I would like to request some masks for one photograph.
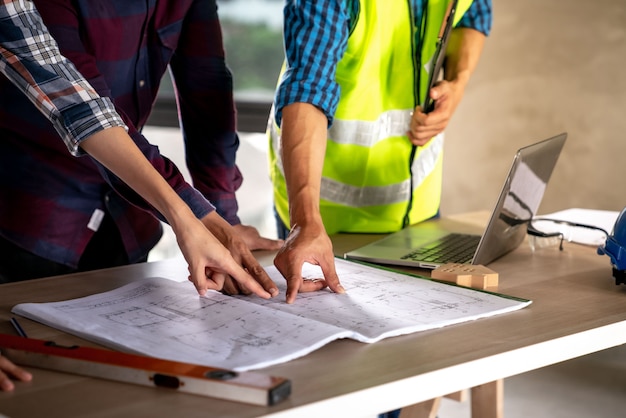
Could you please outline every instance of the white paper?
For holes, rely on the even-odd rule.
[[[303,356],[336,339],[345,338],[371,343],[388,337],[436,328],[520,309],[528,305],[529,301],[409,276],[336,258],[337,272],[348,294],[335,294],[327,290],[298,295],[295,304],[285,304],[285,281],[273,266],[266,269],[281,291],[279,296],[269,301],[253,296],[229,297],[213,291],[205,297],[199,297],[191,284],[159,278],[142,279],[112,291],[73,300],[50,303],[23,303],[12,308],[15,313],[112,348],[161,358],[241,371],[261,368]],[[306,264],[302,276],[310,278],[322,277],[319,267]]]

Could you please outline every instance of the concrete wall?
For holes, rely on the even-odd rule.
[[[573,207],[613,210],[621,210],[626,204],[626,43],[626,0],[494,0],[494,26],[475,74],[468,87],[464,99],[447,129],[442,214],[447,215],[468,211],[492,208],[516,149],[565,131],[570,135],[556,167],[539,212],[545,213]]]

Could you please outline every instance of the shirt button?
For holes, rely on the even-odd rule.
[[[139,83],[139,87],[144,87],[145,85],[145,80],[140,80]]]

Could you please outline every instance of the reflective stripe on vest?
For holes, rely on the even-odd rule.
[[[321,183],[321,199],[338,204],[354,207],[364,207],[378,205],[384,205],[405,202],[409,199],[411,183],[408,179],[399,183],[384,186],[356,187],[322,176]],[[412,183],[415,188],[419,187],[425,179],[435,168],[443,149],[444,135],[440,133],[430,141],[429,146],[423,149],[414,160],[412,166]],[[355,137],[363,138],[361,145],[370,146],[375,142],[384,138],[371,133],[376,131],[372,123],[357,121],[347,127]],[[278,153],[276,164],[284,178],[284,171],[282,161]],[[280,136],[275,132],[272,138],[278,141]],[[278,149],[277,144],[274,144],[274,149]]]
[[[353,207],[363,207],[379,205],[386,205],[404,202],[408,201],[411,191],[411,183],[408,179],[400,183],[384,186],[362,187],[356,187],[344,184],[325,177],[323,176],[321,186],[321,198],[329,201],[335,203]],[[413,161],[413,187],[419,187],[429,174],[435,169],[438,159],[443,148],[443,133],[430,140],[432,144]]]
[[[380,141],[390,137],[401,137],[406,135],[409,127],[411,116],[411,111],[399,110],[392,110],[383,113],[374,121],[350,120],[337,120],[333,125],[329,131],[329,139],[337,143],[351,144],[368,147],[372,147]]]

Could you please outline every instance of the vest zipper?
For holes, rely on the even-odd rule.
[[[414,108],[420,103],[421,53],[422,48],[421,43],[423,38],[424,12],[422,14],[422,19],[420,20],[419,37],[416,49],[415,35],[418,28],[415,27],[415,17],[411,0],[407,0],[407,4],[409,9],[409,15],[412,38],[411,41],[411,51],[413,59],[414,89]],[[413,185],[412,166],[416,152],[417,147],[413,144],[411,151],[408,168],[410,179],[410,184],[409,197],[406,211],[403,218],[402,227],[407,227],[410,223],[410,217],[409,215],[412,208],[413,198]],[[424,9],[427,9],[427,2],[424,2]]]
[[[412,208],[413,198],[413,189],[414,191],[413,185],[412,168],[412,164],[415,156],[417,147],[413,144],[409,161],[409,168],[408,166],[410,177],[410,188],[409,199],[406,212],[404,216],[402,227],[404,228],[410,224],[410,220],[409,215]]]

